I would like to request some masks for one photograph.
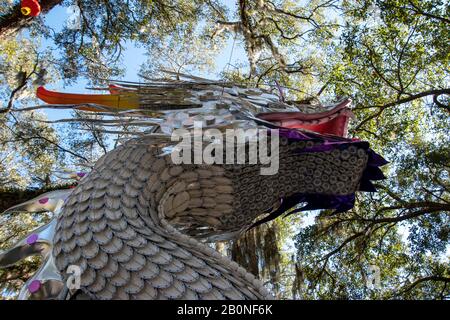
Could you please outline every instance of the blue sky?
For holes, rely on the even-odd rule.
[[[209,74],[196,74],[210,77],[211,78],[217,78],[218,73],[222,71],[226,67],[231,55],[231,64],[246,61],[246,55],[242,44],[240,41],[236,41],[232,53],[233,39],[229,38],[227,42],[215,60],[215,70]],[[139,80],[137,76],[140,66],[146,60],[145,53],[145,49],[137,47],[131,42],[126,42],[123,57],[123,63],[126,68],[126,73],[123,80],[135,81]],[[58,6],[44,16],[45,24],[53,28],[58,32],[66,22],[69,15],[66,7]],[[83,88],[87,84],[85,80],[82,79],[72,86],[66,88]],[[45,40],[42,44],[43,49],[44,48],[52,45],[51,41]],[[228,1],[224,1],[229,5]]]

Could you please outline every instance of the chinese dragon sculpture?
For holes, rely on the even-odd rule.
[[[330,106],[308,105],[287,101],[283,97],[259,88],[246,88],[230,83],[209,80],[183,75],[183,80],[157,79],[145,84],[117,82],[109,87],[110,94],[83,95],[52,92],[40,87],[37,96],[48,103],[47,108],[72,108],[120,119],[116,124],[135,125],[146,130],[128,132],[138,136],[129,139],[99,159],[89,173],[74,175],[80,180],[76,188],[50,192],[6,210],[4,217],[18,211],[50,211],[55,213],[50,223],[34,231],[10,249],[0,253],[0,267],[7,267],[28,256],[39,254],[44,257],[42,267],[26,282],[18,299],[270,299],[271,295],[259,280],[236,263],[214,250],[206,243],[236,238],[251,227],[275,218],[288,211],[292,213],[305,210],[334,209],[336,214],[353,208],[356,191],[375,191],[371,181],[385,178],[379,167],[387,163],[383,158],[370,149],[367,142],[346,138],[348,121],[351,115],[349,98]],[[184,128],[188,135],[195,136],[194,121],[202,123],[204,127],[222,131],[232,128],[257,128],[267,133],[267,140],[278,136],[279,150],[272,148],[269,152],[278,152],[279,165],[278,174],[262,175],[259,170],[265,165],[247,163],[175,164],[170,155],[175,143],[169,138],[175,129]],[[79,289],[67,287],[71,265],[79,268]],[[246,139],[243,143],[246,159],[250,154]],[[101,120],[105,125],[114,120]]]

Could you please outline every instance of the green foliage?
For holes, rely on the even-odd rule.
[[[79,28],[67,26],[54,34],[48,30],[47,37],[53,40],[56,46],[62,53],[58,63],[62,66],[64,80],[76,79],[80,75],[86,75],[95,83],[101,82],[101,80],[121,75],[125,71],[121,68],[122,50],[128,40],[151,50],[158,46],[166,38],[172,34],[176,39],[185,30],[190,30],[202,20],[207,24],[224,15],[225,9],[212,1],[194,1],[178,0],[164,1],[158,0],[150,1],[146,0],[118,1],[90,1],[85,0],[74,2],[80,10],[81,16]],[[74,4],[71,0],[65,4]],[[191,43],[194,49],[196,43]]]
[[[449,181],[449,136],[448,98],[441,96],[446,103],[436,103],[436,98],[448,93],[448,50],[438,37],[448,37],[448,7],[441,2],[413,1],[344,1],[345,23],[339,42],[332,44],[335,55],[327,64],[323,78],[328,84],[325,94],[351,96],[354,101],[356,120],[351,130],[352,134],[369,141],[374,149],[382,153],[391,163],[385,170],[388,179],[379,184],[379,194],[358,196],[358,205],[352,212],[332,217],[329,212],[322,212],[314,225],[302,230],[297,236],[298,261],[302,266],[302,280],[299,285],[303,290],[303,298],[378,298],[441,299],[448,298],[449,292],[447,285],[449,281],[448,254],[449,241],[448,232],[450,206]],[[369,290],[363,277],[369,265],[377,265],[382,273],[379,289]]]

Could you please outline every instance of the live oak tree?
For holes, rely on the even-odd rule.
[[[297,237],[299,276],[298,286],[301,298],[427,298],[448,299],[450,277],[448,263],[450,197],[449,190],[449,134],[448,73],[449,53],[443,40],[449,35],[448,4],[438,1],[373,1],[357,2],[347,1],[344,5],[346,23],[338,44],[332,47],[334,54],[327,65],[322,80],[329,85],[326,90],[335,95],[348,95],[353,98],[357,120],[350,131],[353,135],[367,140],[391,162],[385,171],[388,179],[378,184],[379,194],[358,195],[358,205],[350,213],[335,215],[323,211],[319,216],[315,224],[301,231]],[[372,290],[367,288],[366,281],[370,264],[380,268],[380,288]]]

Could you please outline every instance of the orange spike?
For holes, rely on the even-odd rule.
[[[84,94],[62,93],[48,90],[41,86],[37,90],[37,97],[47,103],[52,104],[78,104],[91,103],[118,109],[137,109],[139,106],[139,101],[137,95],[133,93],[119,94]],[[98,109],[87,106],[77,107],[77,109],[87,111],[99,111]]]

